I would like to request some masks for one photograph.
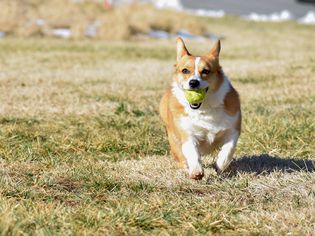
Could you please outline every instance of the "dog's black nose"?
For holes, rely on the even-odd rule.
[[[198,80],[194,79],[193,79],[189,81],[189,86],[192,88],[197,88],[199,86],[200,82]]]

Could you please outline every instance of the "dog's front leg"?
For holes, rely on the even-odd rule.
[[[188,167],[189,175],[190,178],[197,180],[202,179],[202,178],[204,175],[203,169],[201,163],[200,155],[198,150],[196,141],[192,138],[188,138],[186,142],[183,143],[182,148],[182,152],[184,155],[186,159]]]
[[[231,163],[237,142],[237,141],[239,137],[239,132],[236,130],[229,134],[218,155],[218,158],[216,162],[216,167],[218,172],[220,173],[224,171],[229,165]]]

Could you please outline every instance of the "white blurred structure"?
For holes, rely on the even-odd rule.
[[[315,12],[311,11],[309,11],[305,16],[299,19],[299,22],[305,24],[311,24],[315,25]]]
[[[191,10],[190,9],[186,10],[187,12],[192,14],[194,15],[206,17],[212,17],[217,18],[224,17],[225,15],[225,11],[221,9],[219,10],[213,10],[199,9]]]
[[[183,10],[183,7],[180,0],[155,0],[157,1],[152,0],[151,2],[158,8],[168,8],[178,10]]]
[[[160,9],[166,8],[170,9],[179,10],[177,11],[183,10],[183,6],[180,0],[104,0],[104,4],[113,5],[117,5],[135,3],[140,2],[144,3],[148,3],[152,4],[156,7]]]
[[[276,12],[269,14],[264,14],[252,13],[247,16],[243,16],[243,18],[248,19],[246,20],[259,21],[263,21],[280,22],[285,21],[293,19],[292,15],[289,10],[284,10],[280,12]]]

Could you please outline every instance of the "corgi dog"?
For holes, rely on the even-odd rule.
[[[159,110],[166,127],[171,154],[179,163],[182,167],[188,166],[189,177],[196,180],[202,179],[204,175],[201,159],[202,155],[210,154],[214,149],[220,149],[218,155],[215,166],[218,173],[223,172],[229,165],[233,158],[234,153],[241,130],[241,111],[239,95],[232,85],[228,78],[224,73],[219,63],[219,57],[221,46],[218,40],[210,52],[202,56],[192,56],[187,49],[183,40],[179,37],[177,40],[177,59],[173,76],[172,86],[166,91],[161,100]],[[185,90],[196,90],[199,89],[205,89],[206,93],[202,102],[195,104],[190,104],[185,96]]]

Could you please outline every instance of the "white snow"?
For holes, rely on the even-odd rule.
[[[305,24],[315,24],[315,12],[313,11],[309,11],[305,16],[299,19],[299,22]]]
[[[71,37],[71,30],[66,28],[55,28],[57,29],[54,29],[53,28],[52,33],[54,36],[66,39]]]
[[[91,23],[87,26],[87,27],[85,31],[85,35],[89,37],[94,38],[97,36],[97,29],[101,24],[100,22],[96,21]]]
[[[39,18],[35,20],[35,24],[39,26],[42,26],[46,24],[46,21],[43,19]]]
[[[248,20],[257,21],[262,21],[266,22],[267,21],[276,22],[280,22],[287,21],[293,19],[293,17],[290,11],[286,10],[282,10],[281,12],[276,12],[269,14],[265,14],[251,13],[248,15],[242,17]]]
[[[210,17],[218,18],[223,17],[225,16],[225,12],[222,10],[209,10],[201,9],[198,9],[194,10],[186,10],[188,13],[199,16]]]
[[[177,10],[179,11],[183,10],[183,7],[180,0],[158,0],[156,1],[152,1],[152,2],[155,6],[156,7],[160,9],[166,8],[171,9]]]

